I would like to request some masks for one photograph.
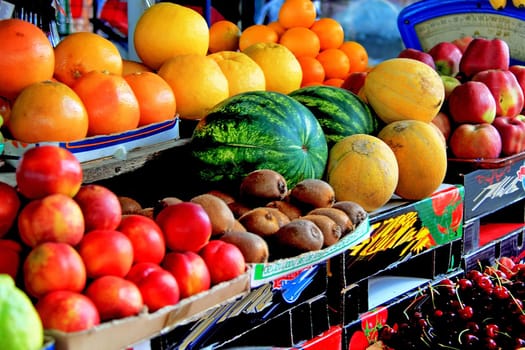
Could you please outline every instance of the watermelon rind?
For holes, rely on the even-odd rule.
[[[299,102],[285,94],[269,91],[250,91],[233,96],[216,105],[198,123],[193,132],[190,143],[192,167],[202,185],[218,188],[236,186],[250,172],[259,169],[271,169],[280,173],[286,180],[289,188],[306,178],[322,178],[328,158],[328,145],[321,126],[313,114]]]

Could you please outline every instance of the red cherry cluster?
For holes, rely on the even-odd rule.
[[[378,339],[391,349],[471,349],[510,350],[525,347],[525,263],[515,263],[512,259],[505,257],[498,260],[494,266],[481,266],[477,269],[472,269],[460,277],[446,278],[425,290],[399,315],[402,320],[392,325],[385,326],[379,330]]]

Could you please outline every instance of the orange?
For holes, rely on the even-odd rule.
[[[278,35],[279,38],[286,29],[276,20],[268,23],[267,26],[274,30]]]
[[[134,93],[138,101],[140,112],[140,117],[138,126],[142,126],[167,120],[174,119],[176,112],[176,100],[173,91],[167,82],[156,73],[152,72],[135,72],[124,76],[124,78],[130,86]]]
[[[316,58],[320,61],[324,68],[327,79],[333,78],[337,78],[344,79],[349,74],[350,66],[350,62],[346,54],[342,50],[338,49],[327,49],[322,51],[318,54]]]
[[[345,41],[339,48],[348,56],[350,63],[350,73],[355,72],[362,72],[368,70],[368,54],[366,49],[363,45],[358,42],[354,41]]]
[[[228,81],[217,62],[209,57],[196,54],[188,54],[174,56],[163,63],[158,72],[161,77],[166,80],[171,87],[175,95],[177,103],[177,110],[181,119],[199,119],[205,116],[210,109],[216,104],[226,99],[229,95],[229,90]]]
[[[131,73],[138,72],[150,72],[153,70],[141,62],[136,61],[127,59],[123,59],[122,61],[123,65],[122,72],[122,76],[124,76]]]
[[[343,43],[344,39],[344,30],[341,24],[336,20],[332,18],[327,17],[325,18],[321,18],[316,20],[310,28],[313,32],[317,34],[320,42],[320,49],[323,50],[330,48],[336,48],[340,47]]]
[[[250,26],[243,30],[240,36],[239,43],[239,50],[242,51],[249,46],[256,43],[265,42],[269,42],[273,43],[278,42],[278,36],[277,32],[268,26],[263,24],[255,24]]]
[[[52,45],[43,31],[38,27],[26,21],[18,19],[5,19],[0,21],[0,46],[1,50],[0,59],[0,95],[12,100],[19,94],[22,89],[31,84],[39,81],[51,79],[54,68],[54,51]]]
[[[58,81],[62,82],[71,87],[78,78],[93,70],[104,70],[118,75],[122,74],[122,68],[123,66],[121,54],[115,44],[109,40],[97,34],[90,32],[77,32],[64,37],[55,48],[55,61],[54,76]]]
[[[279,43],[285,46],[292,51],[293,54],[297,57],[305,56],[316,57],[320,50],[320,42],[318,37],[316,33],[311,30],[307,28],[301,27],[294,27],[286,30],[281,36],[279,40]]]
[[[323,85],[333,86],[337,87],[341,87],[344,81],[344,79],[338,78],[332,78],[325,80],[323,83]]]
[[[265,90],[266,86],[264,73],[260,66],[245,53],[234,51],[221,51],[208,56],[216,61],[227,79],[229,87],[229,97],[240,93],[250,91]]]
[[[63,83],[50,81],[44,81],[30,84],[20,93],[14,102],[11,110],[8,127],[13,138],[20,141],[32,143],[50,141],[71,141],[86,138],[88,130],[88,116],[86,108],[77,94],[69,87]]]
[[[302,73],[301,66],[297,59],[291,51],[283,45],[276,43],[257,43],[246,48],[243,52],[252,58],[262,69],[264,73],[266,82],[266,90],[279,92],[287,94],[294,90],[299,88],[302,80]]]
[[[209,44],[208,53],[214,53],[220,51],[237,51],[239,47],[239,40],[241,33],[240,28],[234,23],[228,20],[220,20],[212,24],[209,29]]]
[[[281,6],[278,15],[278,21],[284,28],[301,27],[309,28],[314,22],[316,18],[317,12],[314,3],[310,0],[285,0]]]
[[[138,101],[133,91],[130,86],[122,76],[104,71],[93,70],[78,78],[72,88],[78,95],[85,105],[88,115],[89,121],[88,136],[102,135],[116,133],[131,130],[137,127],[140,119],[140,109]]]
[[[305,56],[303,57],[299,57],[297,58],[301,66],[302,71],[303,75],[302,79],[301,86],[311,85],[313,83],[322,84],[325,79],[325,75],[324,68],[320,62],[316,58],[312,57]]]
[[[193,54],[206,55],[208,51],[210,35],[208,25],[203,16],[191,8],[170,2],[158,2],[146,9],[139,18],[136,24],[134,35],[134,46],[138,56],[145,65],[155,70],[159,68],[164,61],[176,55],[187,54]]]

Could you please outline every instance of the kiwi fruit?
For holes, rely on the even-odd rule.
[[[257,234],[263,237],[270,236],[274,234],[284,225],[290,222],[290,220],[285,214],[274,208],[264,207],[256,207],[245,213],[237,220],[245,227],[247,231]]]
[[[323,247],[324,239],[321,229],[312,221],[300,218],[291,221],[287,224],[281,227],[275,234],[275,241],[279,249],[278,255],[281,257],[286,257],[295,256],[302,253],[319,250]]]
[[[240,217],[253,208],[242,203],[238,201],[235,201],[228,204],[227,204],[230,209],[233,213],[235,218],[239,218]]]
[[[137,214],[142,215],[148,217],[152,219],[154,219],[154,208],[152,207],[147,207],[149,208],[144,208],[140,210]]]
[[[365,220],[368,214],[366,210],[359,204],[353,201],[339,201],[334,203],[333,207],[339,209],[343,210],[349,217],[351,219],[355,226],[359,225],[363,220]]]
[[[126,196],[118,196],[118,199],[121,206],[122,212],[123,215],[130,214],[135,214],[139,213],[142,209],[142,207],[140,203],[134,199],[130,197]]]
[[[226,242],[233,244],[239,248],[243,255],[246,263],[264,263],[268,262],[269,256],[269,248],[267,243],[264,238],[254,233],[250,232],[229,231],[222,235],[219,239]]]
[[[290,191],[289,198],[290,202],[294,204],[303,210],[303,212],[316,208],[320,208],[331,207],[335,201],[335,192],[332,186],[326,181],[319,179],[315,179],[305,179],[297,183]]]
[[[246,228],[240,223],[238,219],[235,219],[232,227],[230,231],[239,232],[247,232]]]
[[[298,218],[302,215],[302,212],[300,208],[289,202],[284,200],[277,200],[273,201],[268,202],[266,206],[271,208],[275,208],[279,210],[285,214],[292,220]]]
[[[306,213],[310,215],[314,214],[319,215],[324,215],[329,217],[337,223],[341,228],[341,235],[343,236],[348,233],[354,230],[355,226],[348,216],[343,210],[331,207],[329,208],[316,208]]]
[[[153,214],[155,218],[159,212],[167,206],[183,202],[183,200],[178,198],[178,197],[169,196],[161,199],[156,202],[153,207]]]
[[[221,199],[227,204],[229,204],[235,202],[235,197],[221,190],[220,190],[214,189],[216,190],[211,190],[206,193],[211,194]]]
[[[315,223],[321,230],[323,234],[324,240],[324,246],[330,246],[338,242],[342,234],[340,226],[331,218],[325,215],[312,214],[306,215],[301,217],[302,219],[309,220]]]
[[[259,169],[251,172],[242,179],[239,188],[239,196],[241,201],[254,207],[264,205],[270,201],[275,200],[282,200],[287,195],[288,189],[286,179],[279,172],[269,169]]]
[[[234,224],[235,218],[233,213],[226,203],[220,198],[212,194],[206,193],[202,193],[204,194],[196,195],[189,200],[194,203],[199,204],[204,208],[210,219],[212,227],[212,235],[224,234],[227,231],[231,230]]]

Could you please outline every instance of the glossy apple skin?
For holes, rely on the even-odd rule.
[[[353,72],[348,75],[343,82],[341,86],[343,88],[350,91],[356,95],[359,95],[359,93],[364,84],[368,72],[366,71],[362,72]]]
[[[489,88],[484,83],[475,81],[468,81],[456,87],[450,94],[448,101],[448,108],[449,114],[455,124],[466,123],[492,123],[496,115],[497,108],[495,99]]]
[[[73,153],[64,148],[50,145],[45,145],[32,148],[26,151],[21,158],[15,173],[18,191],[27,198],[32,199],[41,198],[53,193],[61,193],[71,197],[75,196],[81,186],[83,179],[83,171],[80,163]]]
[[[398,58],[408,58],[417,60],[422,62],[428,65],[433,69],[436,69],[435,63],[431,55],[426,52],[417,49],[411,48],[406,48],[402,50],[401,50],[399,54],[398,53]]]
[[[120,203],[116,194],[105,186],[94,184],[88,184],[80,187],[79,191],[74,198],[82,210],[85,221],[86,231],[91,231],[97,229],[104,229],[113,230],[117,228],[120,223],[122,215],[122,211]]]
[[[177,304],[180,299],[180,293],[178,283],[175,277],[171,273],[166,270],[161,268],[152,270],[142,278],[138,280],[136,284],[140,291],[145,305],[148,307],[148,311],[153,312],[167,306],[171,306]]]
[[[96,306],[102,322],[114,319],[118,319],[135,315],[140,312],[144,305],[141,293],[138,287],[132,282],[121,277],[107,275],[95,279],[86,287],[85,295],[91,299]]]
[[[501,137],[498,131],[493,125],[488,123],[474,124],[465,123],[456,127],[452,133],[449,142],[449,147],[452,153],[456,158],[465,159],[492,159],[497,158],[500,156],[502,148],[502,142]]]
[[[85,234],[77,249],[85,264],[88,277],[95,278],[107,275],[122,277],[126,276],[131,268],[133,261],[133,247],[131,242],[127,236],[121,232],[114,230],[93,230]]]
[[[525,119],[519,116],[511,117],[499,116],[494,120],[493,124],[501,135],[502,143],[502,156],[510,156],[525,151]]]
[[[184,252],[168,252],[165,257],[162,263],[162,267],[171,273],[176,279],[178,283],[181,298],[185,298],[198,293],[208,290],[211,286],[211,278],[209,270],[203,258],[199,254],[189,251]]]
[[[230,243],[218,240],[212,240],[201,249],[199,253],[204,260],[210,272],[212,286],[222,282],[230,280],[244,273],[246,269],[246,265],[243,254],[238,247]]]
[[[22,245],[16,241],[9,239],[0,239],[0,274],[4,273],[9,275],[15,280],[16,280],[20,266],[22,249]]]
[[[6,235],[10,231],[14,224],[21,206],[21,201],[17,192],[14,187],[4,182],[0,182],[0,238]]]
[[[155,219],[164,234],[167,248],[173,251],[190,251],[197,252],[210,240],[212,232],[211,220],[203,207],[198,204],[190,202],[182,202],[164,207],[158,214]]]
[[[23,266],[23,274],[25,290],[29,295],[38,298],[49,292],[57,290],[67,290],[75,292],[81,292],[84,288],[86,284],[86,270],[82,259],[76,250],[71,245],[64,243],[46,242],[38,245],[29,252],[24,261]]]
[[[463,37],[452,40],[452,43],[456,45],[460,50],[463,54],[470,43],[474,38],[471,36],[465,36]]]
[[[452,129],[452,126],[451,121],[449,115],[442,111],[440,111],[432,120],[431,122],[439,129],[445,139],[446,143],[449,140]]]
[[[150,262],[160,264],[166,253],[166,246],[163,232],[154,219],[138,214],[129,214],[122,217],[120,224],[117,230],[125,234],[131,241],[133,248],[134,263],[143,262]]]
[[[49,195],[43,198],[29,201],[21,210],[17,219],[19,235],[22,241],[28,246],[33,247],[44,242],[58,242],[67,243],[74,246],[82,240],[85,228],[83,215],[81,210],[77,203],[70,197],[63,194],[58,193]]]
[[[505,41],[498,38],[492,39],[478,38],[474,38],[469,44],[462,56],[459,67],[459,71],[468,77],[472,77],[478,72],[490,69],[495,69],[508,70],[510,62],[510,50],[508,45]]]
[[[509,71],[511,71],[514,75],[520,86],[525,97],[525,65],[512,65],[509,67]],[[525,103],[524,105],[524,111],[525,109]]]
[[[435,45],[427,51],[432,57],[434,61],[436,69],[439,73],[443,75],[452,76],[456,75],[459,71],[459,63],[463,54],[461,50],[457,46],[451,42],[443,41],[445,42],[440,42]]]
[[[38,300],[35,307],[41,319],[45,329],[52,329],[67,332],[74,332],[87,330],[99,324],[100,324],[100,317],[97,309],[94,303],[86,296],[80,293],[62,290],[58,290],[47,294]]]
[[[489,69],[476,73],[472,78],[473,81],[479,81],[484,83],[490,90],[496,102],[496,115],[513,117],[517,115],[522,111],[524,104],[524,94],[514,74],[508,70],[494,69]]]
[[[455,88],[461,84],[461,82],[458,78],[450,76],[444,75],[440,75],[441,78],[443,82],[445,90],[445,101],[448,101],[448,99],[451,93]]]

